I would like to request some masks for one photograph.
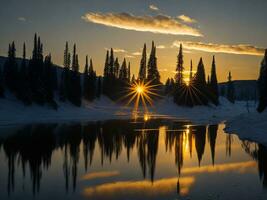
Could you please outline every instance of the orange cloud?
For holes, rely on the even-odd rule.
[[[190,16],[183,15],[178,16],[179,19],[186,23],[195,23],[198,22],[194,19],[189,17]]]
[[[159,8],[156,6],[151,4],[149,7],[151,10],[155,11],[159,11]]]
[[[86,21],[100,24],[111,27],[121,28],[122,29],[139,31],[146,32],[158,33],[162,34],[183,35],[198,36],[202,36],[198,29],[192,27],[185,24],[183,24],[174,18],[172,18],[169,16],[162,15],[152,16],[135,16],[131,14],[125,13],[109,13],[105,14],[99,13],[94,13],[90,12],[81,17]]]
[[[241,55],[251,55],[260,56],[264,55],[264,50],[265,49],[250,45],[242,45],[244,44],[233,45],[218,44],[210,43],[194,42],[188,41],[174,41],[172,46],[179,47],[181,42],[183,44],[183,48],[190,50],[195,50],[207,52],[218,53],[238,54]]]

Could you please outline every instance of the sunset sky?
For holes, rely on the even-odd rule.
[[[0,55],[6,56],[8,44],[14,40],[17,48],[17,56],[21,58],[23,41],[27,46],[27,56],[31,56],[34,32],[38,33],[43,41],[45,54],[51,53],[55,64],[62,65],[64,45],[67,40],[71,46],[76,42],[78,50],[80,65],[80,70],[83,71],[86,55],[92,58],[97,74],[102,74],[106,51],[107,48],[113,47],[116,55],[122,61],[123,57],[130,61],[133,73],[137,74],[140,61],[140,53],[144,43],[148,45],[148,54],[150,53],[151,41],[154,40],[157,46],[158,68],[161,73],[162,81],[166,81],[166,77],[173,77],[175,69],[179,43],[182,42],[184,47],[184,54],[185,68],[189,70],[190,58],[192,60],[195,70],[200,57],[203,57],[206,73],[210,73],[212,55],[216,56],[218,78],[220,82],[225,81],[229,70],[231,70],[234,79],[257,79],[260,63],[262,59],[264,50],[267,46],[267,19],[266,15],[267,1],[263,0],[183,0],[157,0],[152,1],[146,0],[2,0],[0,4]]]

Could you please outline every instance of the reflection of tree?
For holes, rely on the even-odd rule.
[[[208,128],[208,135],[210,146],[212,161],[212,162],[214,166],[215,158],[215,148],[217,135],[218,125],[210,125]]]
[[[2,147],[7,157],[8,163],[8,182],[7,184],[9,193],[13,191],[15,187],[15,172],[20,166],[25,177],[26,168],[28,167],[31,175],[32,189],[33,194],[39,191],[40,187],[41,179],[45,171],[50,167],[53,151],[57,150],[61,150],[63,154],[63,158],[62,169],[65,181],[65,188],[67,192],[71,186],[74,192],[76,187],[77,177],[79,168],[78,165],[81,154],[84,158],[84,168],[87,172],[93,161],[96,144],[98,144],[100,149],[102,165],[106,159],[111,162],[119,157],[123,149],[125,149],[129,163],[132,149],[136,147],[141,169],[144,177],[149,176],[152,182],[154,180],[159,141],[159,128],[162,124],[162,120],[150,120],[144,123],[132,123],[126,120],[112,120],[110,121],[93,123],[89,124],[53,125],[33,125],[27,126],[1,141]],[[187,126],[188,122],[173,122],[168,124],[168,128],[175,131],[166,131],[165,140],[166,151],[175,152],[175,163],[177,166],[179,175],[183,166],[183,162],[185,151],[187,148],[191,156],[194,143],[200,164],[204,151],[205,146],[206,126]],[[217,126],[209,126],[209,140],[213,158],[215,155],[215,145]]]
[[[194,127],[195,131],[194,129],[195,141],[195,146],[197,154],[199,165],[200,167],[200,165],[205,148],[206,132],[206,126],[196,126]]]
[[[257,160],[258,164],[258,170],[260,178],[265,189],[266,188],[267,190],[267,147],[264,146],[260,144],[256,144],[248,141],[243,141],[241,145],[245,152],[249,154],[253,159]]]
[[[6,154],[8,158],[8,165],[9,169],[8,176],[8,193],[11,189],[14,190],[14,181],[15,165],[16,157],[18,154],[18,159],[22,165],[23,170],[25,175],[25,164],[29,165],[32,183],[32,191],[34,195],[36,191],[38,192],[40,188],[40,182],[42,175],[42,167],[47,170],[51,163],[51,158],[52,152],[55,147],[55,139],[52,134],[53,126],[45,126],[39,125],[41,126],[35,126],[27,127],[21,130],[16,134],[6,139],[4,143],[4,149]]]

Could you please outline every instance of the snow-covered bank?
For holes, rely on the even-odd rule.
[[[238,135],[240,139],[243,139],[253,141],[260,143],[264,145],[267,145],[267,111],[264,111],[264,112],[260,114],[255,111],[253,112],[239,115],[232,119],[227,121],[226,124],[225,131],[229,133],[236,134]]]
[[[59,107],[57,111],[45,106],[44,107],[36,105],[29,106],[25,106],[14,98],[0,99],[0,126],[34,123],[47,123],[68,122],[93,121],[113,119],[127,119],[132,117],[132,107],[128,107],[116,104],[107,98],[103,97],[99,100],[97,100],[92,103],[83,103],[83,106],[79,108],[74,106],[69,103],[59,103]],[[154,106],[147,108],[151,116],[160,117],[172,117],[180,119],[186,119],[199,124],[218,123],[224,121],[242,113],[246,112],[245,102],[239,102],[233,105],[223,98],[221,100],[221,105],[217,107],[213,106],[208,107],[206,106],[197,106],[193,108],[179,107],[173,103],[172,98],[165,98],[156,102]]]

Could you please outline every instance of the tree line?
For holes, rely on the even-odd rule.
[[[180,45],[179,52],[177,58],[176,73],[174,78],[168,78],[165,85],[165,94],[173,96],[174,102],[178,105],[189,106],[191,107],[197,105],[207,105],[211,103],[217,106],[219,105],[219,101],[220,91],[219,91],[217,78],[215,56],[213,56],[211,71],[210,76],[206,77],[204,63],[202,58],[200,58],[197,68],[196,73],[193,73],[193,65],[191,59],[191,62],[188,81],[186,83],[184,76],[185,72],[183,56],[183,48],[181,43]],[[230,102],[234,103],[235,99],[234,90],[234,86],[232,80],[231,72],[229,72],[227,87],[227,93],[226,97]]]
[[[64,53],[63,69],[53,64],[51,54],[44,56],[43,49],[43,44],[40,38],[35,33],[33,49],[29,59],[26,58],[26,43],[23,44],[23,50],[22,59],[17,59],[16,54],[16,47],[13,41],[8,47],[8,56],[3,66],[0,70],[0,98],[4,98],[9,93],[13,94],[26,105],[30,105],[34,103],[41,105],[48,105],[55,109],[58,108],[57,100],[64,102],[68,101],[77,106],[81,106],[83,99],[90,101],[100,97],[103,94],[114,100],[120,100],[124,92],[127,93],[130,85],[135,82],[142,82],[161,86],[160,77],[157,64],[156,46],[153,40],[149,57],[147,59],[147,49],[146,44],[144,44],[140,62],[139,71],[137,77],[131,74],[131,64],[124,58],[120,65],[119,58],[115,57],[113,49],[107,50],[104,66],[104,71],[103,76],[97,76],[93,65],[93,61],[86,56],[86,62],[83,73],[80,72],[79,57],[77,53],[76,44],[72,45],[74,49],[70,50],[68,42],[66,42]],[[177,57],[176,73],[174,78],[168,78],[165,85],[165,94],[173,96],[174,102],[178,105],[189,106],[214,104],[219,106],[219,95],[225,96],[230,102],[235,103],[235,90],[231,73],[229,71],[227,87],[219,92],[216,70],[216,65],[215,56],[213,56],[210,76],[206,77],[204,63],[202,58],[200,58],[195,74],[193,71],[193,65],[191,60],[188,82],[183,74],[185,74],[184,63],[183,48],[181,43]],[[261,64],[261,69],[258,81],[259,99],[258,111],[262,112],[267,106],[267,51]],[[158,93],[161,93],[162,87],[158,87]]]

